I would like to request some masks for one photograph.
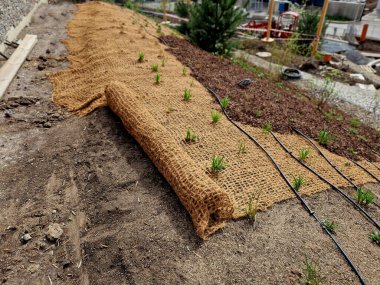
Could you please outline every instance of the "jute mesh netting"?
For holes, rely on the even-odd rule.
[[[69,37],[66,42],[69,53],[70,69],[51,76],[53,84],[53,97],[55,102],[83,115],[98,107],[107,105],[120,117],[127,128],[171,185],[191,216],[199,237],[204,238],[222,226],[226,219],[245,216],[248,202],[255,198],[261,211],[276,203],[294,196],[264,153],[223,116],[218,124],[211,124],[211,110],[221,110],[213,98],[202,85],[189,75],[184,75],[182,66],[153,35],[158,35],[156,23],[136,13],[107,4],[92,2],[78,6],[78,12],[68,26]],[[303,168],[280,148],[271,136],[256,128],[243,126],[266,147],[291,181],[293,176],[304,175],[305,183],[300,190],[301,194],[308,195],[328,189],[328,185]],[[341,178],[312,148],[307,163],[330,181],[340,186],[349,186],[348,182]],[[348,165],[346,159],[324,150],[325,154],[336,163],[339,168],[356,183],[361,184],[374,181],[370,176],[352,164]],[[310,145],[298,135],[277,135],[287,147],[295,152]],[[227,168],[217,175],[209,173],[212,155],[224,156]],[[198,136],[197,143],[186,143],[184,139],[187,128],[191,128]],[[161,82],[156,85],[151,67],[158,63],[158,72],[161,76]],[[185,88],[190,89],[192,96],[191,101],[185,102],[182,97]],[[360,162],[379,175],[379,171],[365,162]],[[143,63],[138,61],[138,55],[142,52],[145,56]],[[169,34],[171,30],[161,27],[161,32]],[[239,152],[240,145],[245,145],[245,151]]]

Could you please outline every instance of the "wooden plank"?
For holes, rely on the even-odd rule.
[[[0,69],[0,98],[2,98],[10,84],[28,55],[35,45],[37,41],[37,36],[28,34],[24,38],[22,42],[7,61]]]

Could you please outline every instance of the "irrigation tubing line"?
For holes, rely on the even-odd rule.
[[[331,167],[332,167],[347,181],[357,190],[359,189],[358,185],[357,185],[348,177],[341,171],[338,169],[336,165],[331,162],[331,160],[329,160],[315,143],[306,135],[302,132],[296,128],[292,127],[292,128],[296,133],[300,135],[310,143],[311,143],[318,152],[328,163]],[[379,182],[380,182],[380,180],[362,166],[360,165],[356,162],[350,159],[348,160],[352,161],[355,164],[360,167],[365,171],[371,176]],[[372,203],[379,208],[380,208],[380,205],[376,203]]]
[[[366,159],[369,163],[379,170],[380,170],[380,167],[378,166],[374,163],[367,159]]]
[[[348,200],[354,207],[357,210],[362,214],[372,223],[380,230],[380,225],[373,219],[371,215],[356,202],[354,200],[338,187],[329,181],[310,167],[296,157],[279,139],[275,136],[273,132],[270,132],[273,137],[284,150],[286,152],[294,159],[303,166],[318,177],[323,181],[329,185],[336,191]]]
[[[209,92],[213,95],[219,104],[224,114],[230,122],[242,132],[260,148],[272,162],[276,169],[297,198],[306,211],[317,221],[320,226],[324,231],[332,240],[339,251],[343,256],[348,264],[356,275],[362,285],[367,285],[363,277],[351,260],[347,254],[336,239],[328,230],[323,224],[322,222],[315,213],[306,202],[294,188],[285,175],[279,166],[265,148],[251,135],[241,127],[231,118],[229,116],[226,111],[222,106],[221,102],[217,94],[210,88],[206,87]]]
[[[376,177],[373,173],[368,170],[360,164],[357,162],[351,159],[349,159],[349,160],[362,169],[373,178],[378,182],[380,182],[380,179]]]

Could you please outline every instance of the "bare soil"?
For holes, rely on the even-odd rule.
[[[362,124],[357,130],[355,134],[350,122],[351,118],[348,114],[328,104],[318,110],[316,101],[293,85],[283,81],[276,81],[266,77],[261,77],[246,70],[228,59],[208,53],[193,45],[186,40],[171,36],[167,36],[163,38],[170,48],[170,50],[179,60],[192,69],[193,76],[205,86],[214,90],[221,98],[227,96],[231,101],[228,112],[235,120],[260,127],[266,122],[270,122],[274,130],[281,133],[291,132],[293,126],[300,129],[310,137],[316,138],[320,130],[328,130],[334,137],[331,143],[327,145],[327,149],[338,154],[355,159],[356,155],[347,149],[352,148],[359,155],[369,159],[375,159],[371,151],[379,149],[380,134],[374,129]],[[247,78],[253,80],[252,84],[243,90],[237,83]],[[333,111],[337,114],[331,118],[325,114]],[[342,120],[335,119],[341,115]]]
[[[1,104],[0,117],[0,283],[5,284],[300,284],[305,284],[304,271],[306,257],[318,264],[318,270],[326,279],[325,284],[359,284],[358,280],[327,237],[295,199],[278,204],[269,210],[259,214],[255,226],[247,220],[232,221],[222,230],[204,242],[197,238],[190,218],[172,190],[134,140],[124,129],[119,119],[107,108],[100,109],[85,117],[77,117],[55,106],[51,100],[51,85],[45,74],[67,67],[65,46],[60,41],[66,37],[65,26],[75,8],[71,3],[44,5],[37,11],[34,22],[22,32],[37,34],[40,39],[30,56],[31,61],[25,62]],[[378,284],[379,278],[380,248],[368,239],[368,232],[375,230],[368,222],[334,192],[326,191],[307,199],[322,217],[332,219],[338,224],[337,237],[369,283]],[[46,240],[47,226],[52,223],[58,223],[64,231],[58,242],[52,243]],[[48,65],[40,71],[38,67],[39,57],[47,58],[50,53],[64,60],[59,61],[48,59]],[[27,232],[33,238],[24,245],[19,239]],[[379,211],[371,207],[370,212],[379,219]],[[379,185],[371,185],[374,192],[380,194]]]

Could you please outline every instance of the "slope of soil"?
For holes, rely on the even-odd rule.
[[[324,106],[323,110],[318,110],[314,101],[310,98],[304,96],[301,91],[292,85],[285,82],[276,82],[267,78],[261,78],[226,59],[206,52],[184,40],[173,36],[165,36],[164,41],[171,47],[169,51],[175,55],[179,60],[192,69],[193,76],[205,86],[211,88],[221,97],[228,96],[231,101],[228,112],[235,120],[255,126],[260,127],[268,121],[272,124],[274,131],[282,133],[291,132],[291,127],[297,127],[311,137],[316,138],[320,130],[328,130],[334,137],[333,141],[327,146],[329,150],[338,154],[353,158],[356,156],[348,150],[351,148],[359,155],[369,159],[375,159],[370,150],[379,150],[380,134],[375,130],[364,125],[359,126],[358,130],[353,130],[350,124],[351,117],[329,105]],[[246,89],[240,88],[237,83],[244,78],[251,78],[254,82]],[[335,117],[329,118],[326,113],[335,110]],[[339,114],[343,117],[342,121],[336,119]]]
[[[30,55],[31,62],[25,62],[1,104],[0,113],[0,284],[14,285],[123,284],[305,284],[305,258],[318,263],[318,270],[325,278],[325,285],[359,284],[358,280],[327,237],[313,221],[296,200],[290,200],[276,205],[264,213],[259,213],[255,227],[247,220],[232,222],[205,242],[198,239],[190,219],[174,192],[134,140],[108,108],[100,109],[85,117],[71,116],[51,102],[51,85],[45,74],[67,68],[65,47],[60,41],[66,37],[65,25],[76,7],[67,3],[60,5],[40,6],[34,21],[23,33],[37,34],[40,39]],[[368,240],[367,232],[374,229],[334,192],[326,191],[309,197],[309,201],[324,218],[333,219],[339,225],[337,236],[370,285],[378,285],[380,248]],[[50,223],[58,223],[64,231],[58,243],[51,243],[46,240],[45,233]],[[47,57],[46,49],[63,60],[48,59],[45,70],[38,70],[39,56]],[[24,245],[20,241],[20,237],[28,231],[33,239]],[[379,196],[380,190],[376,184],[370,186]]]

